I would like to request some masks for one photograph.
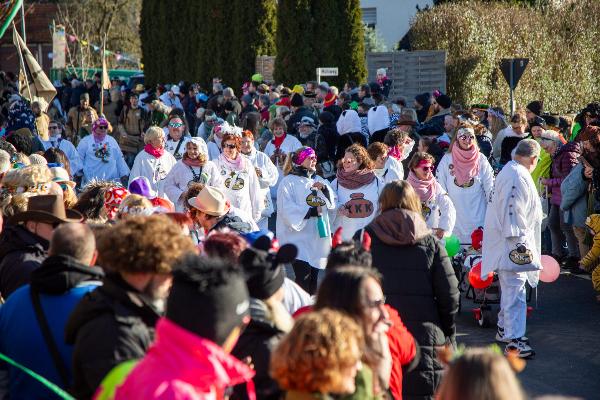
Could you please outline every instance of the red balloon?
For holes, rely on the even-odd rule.
[[[484,289],[488,287],[492,284],[493,280],[493,273],[489,273],[486,279],[484,281],[481,277],[481,262],[479,262],[469,271],[468,278],[469,282],[472,287],[476,289]]]

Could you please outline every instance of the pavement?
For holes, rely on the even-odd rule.
[[[528,361],[525,370],[519,374],[519,378],[527,394],[533,398],[544,395],[559,395],[591,400],[600,399],[600,304],[596,302],[595,295],[588,275],[574,275],[563,271],[554,283],[539,283],[537,300],[534,292],[530,304],[534,309],[527,322],[527,335],[536,354],[534,358]],[[486,346],[495,342],[495,326],[490,328],[482,328],[478,326],[471,310],[475,307],[462,293],[462,309],[457,318],[457,342],[470,346]]]

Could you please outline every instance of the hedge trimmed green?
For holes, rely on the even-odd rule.
[[[544,100],[544,108],[549,111],[562,113],[576,110],[598,97],[600,90],[600,53],[598,49],[600,29],[596,19],[600,12],[600,0],[579,0],[558,8],[548,7],[537,8],[501,3],[494,3],[471,0],[440,5],[418,13],[413,22],[410,37],[413,50],[447,50],[447,64],[448,94],[455,100],[463,104],[484,103],[500,105],[506,109],[509,104],[509,89],[499,69],[499,63],[502,58],[525,57],[530,59],[529,64],[515,91],[515,99],[518,106],[525,106],[530,100],[539,99]]]

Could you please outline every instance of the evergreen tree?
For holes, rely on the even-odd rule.
[[[339,71],[339,76],[331,80],[339,86],[350,79],[356,82],[365,82],[367,78],[364,37],[364,31],[359,0],[337,0],[338,4],[338,8],[342,11],[340,18],[335,24],[339,29],[339,39],[329,40],[333,45],[331,51],[335,52]]]
[[[313,79],[315,75],[316,61],[314,49],[316,44],[305,38],[312,37],[313,23],[310,0],[279,0],[277,14],[277,28],[276,39],[277,55],[275,63],[275,79],[288,85]]]
[[[233,60],[232,64],[235,68],[233,72],[233,78],[230,84],[239,87],[245,82],[250,80],[251,75],[255,72],[256,57],[259,55],[275,55],[275,41],[277,0],[265,0],[258,2],[253,2],[242,0],[237,0],[233,2],[234,7],[233,24],[233,37],[237,39],[231,45],[231,53]]]

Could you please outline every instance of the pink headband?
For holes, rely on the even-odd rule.
[[[418,162],[417,167],[430,166],[432,165],[431,161],[429,160],[423,159]]]
[[[307,158],[311,158],[316,156],[315,152],[312,148],[308,147],[303,150],[296,156],[295,160],[293,160],[296,165],[301,165]]]

